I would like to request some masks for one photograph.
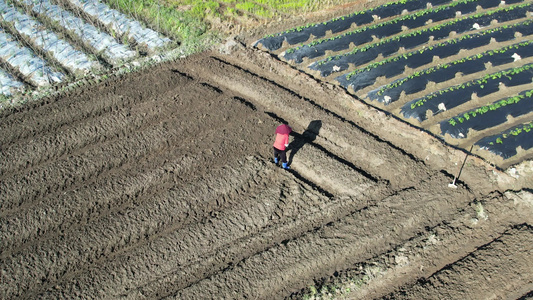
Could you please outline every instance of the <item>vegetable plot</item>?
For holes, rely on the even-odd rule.
[[[294,60],[297,64],[303,62],[304,57],[310,59],[325,55],[326,50],[335,52],[349,49],[351,44],[358,46],[367,43],[372,42],[374,38],[381,39],[400,33],[407,28],[407,30],[421,27],[431,20],[431,22],[436,22],[454,18],[458,12],[466,15],[476,11],[477,0],[462,0],[434,8],[428,9],[381,23],[356,29],[347,33],[326,39],[322,39],[316,40],[308,44],[294,48],[290,48],[280,55],[288,61]],[[521,12],[517,10],[513,13],[499,11],[500,15],[500,19],[504,19],[510,15],[517,17]],[[482,1],[488,7],[496,7],[501,1],[489,0]],[[467,30],[469,24],[461,24],[457,30]],[[481,26],[486,23],[489,24],[490,20],[480,18]],[[428,41],[422,38],[418,40],[418,45]],[[434,33],[435,38],[440,39]],[[398,48],[393,51],[398,51]],[[467,27],[463,29],[462,26]]]
[[[533,89],[519,93],[518,95],[499,100],[490,104],[471,110],[441,122],[440,125],[442,135],[449,134],[452,138],[461,139],[467,138],[469,133],[473,130],[480,131],[506,123],[509,116],[516,118],[533,111]]]
[[[442,59],[458,54],[461,49],[471,50],[477,48],[488,45],[493,40],[500,42],[515,39],[515,34],[519,33],[523,36],[528,36],[533,34],[533,21],[528,21],[516,24],[509,26],[491,29],[475,34],[463,36],[401,55],[390,57],[386,59],[372,63],[363,68],[335,78],[343,86],[358,91],[375,83],[376,79],[381,76],[389,78],[402,74],[407,68],[415,69],[431,63],[435,57]],[[321,71],[322,76],[331,74],[326,70]],[[339,69],[343,70],[342,63]]]
[[[15,41],[15,38],[0,28],[0,58],[8,64],[13,69],[20,73],[27,80],[32,84],[36,86],[42,86],[60,82],[65,76],[64,74],[57,71],[50,67],[44,60],[37,56],[35,54],[32,50],[25,47]]]
[[[418,71],[411,75],[394,81],[384,86],[374,90],[368,93],[368,98],[372,100],[377,100],[386,104],[397,101],[400,97],[401,92],[409,95],[424,90],[429,82],[439,83],[453,79],[459,73],[466,75],[475,73],[485,71],[487,65],[496,66],[510,63],[515,61],[515,57],[527,58],[533,55],[533,43],[531,40],[521,43],[494,50],[490,50],[473,56],[467,57],[420,71]],[[486,92],[482,92],[477,96],[486,94]],[[482,89],[486,86],[482,85]],[[415,104],[420,106],[420,103]]]
[[[505,21],[513,17],[517,19],[525,17],[531,5],[520,5],[509,8],[504,8],[494,11],[454,20],[432,27],[407,33],[359,48],[354,49],[348,53],[342,55],[332,56],[314,63],[310,65],[309,69],[320,71],[322,76],[327,76],[335,72],[347,70],[350,64],[357,67],[376,59],[380,55],[387,57],[398,52],[401,48],[410,49],[425,45],[431,40],[435,41],[447,39],[451,33],[461,33],[473,31],[479,26],[489,25],[492,20]],[[350,86],[352,82],[350,80],[357,72],[357,70],[341,76],[336,79],[345,87]],[[514,38],[514,33],[509,30],[499,35],[495,34],[493,37],[499,41]],[[443,55],[443,57],[452,55],[454,50],[458,51],[463,48],[452,47],[445,50],[452,51],[450,54],[442,53],[436,53],[437,56]],[[464,44],[472,43],[468,40],[477,40],[473,37],[466,38],[462,38]],[[490,42],[490,38],[485,37],[486,43]],[[519,28],[514,29],[524,31],[527,29]],[[427,49],[432,50],[436,46],[431,46]],[[530,27],[527,30],[532,31]],[[453,40],[447,43],[453,43]],[[424,61],[430,58],[426,57]]]
[[[523,1],[463,0],[419,7],[409,6],[402,10],[400,1],[391,3],[402,15],[392,15],[382,20],[376,17],[360,26],[351,25],[324,39],[320,33],[313,34],[314,40],[309,40],[311,31],[321,27],[317,24],[300,27],[268,36],[256,43],[257,47],[267,48],[276,44],[270,51],[304,71],[339,85],[365,102],[382,108],[415,125],[432,132],[447,142],[456,145],[460,144],[467,149],[472,145],[478,145],[476,154],[491,159],[494,153],[476,143],[483,139],[485,133],[512,131],[516,123],[512,120],[533,118],[533,108],[530,97],[533,86],[533,20],[533,1]],[[531,157],[531,150],[525,150],[526,154],[511,151],[500,156],[507,158],[514,157],[511,161],[519,162],[521,157]],[[341,17],[319,24],[340,24]],[[353,14],[364,16],[369,14],[369,10]],[[522,135],[516,139],[528,139],[531,135]],[[306,67],[301,63],[306,60],[310,61]],[[514,144],[522,143],[528,149],[526,140]]]

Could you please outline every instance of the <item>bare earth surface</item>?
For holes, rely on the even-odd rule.
[[[520,176],[513,176],[469,155],[454,189],[449,187],[467,154],[445,145],[431,135],[359,102],[340,88],[317,81],[262,52],[238,45],[228,48],[230,54],[206,53],[122,77],[113,77],[100,84],[0,113],[0,218],[1,262],[0,299],[49,299],[66,298],[273,299],[301,297],[307,286],[357,277],[365,278],[341,297],[364,299],[516,299],[533,294],[533,206],[531,161],[517,166]],[[295,131],[289,153],[292,169],[288,172],[271,163],[273,131],[282,119],[288,121]]]

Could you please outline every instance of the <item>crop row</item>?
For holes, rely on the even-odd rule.
[[[424,10],[388,21],[364,27],[348,32],[344,34],[325,39],[319,39],[307,44],[293,48],[287,49],[283,55],[284,59],[298,63],[302,62],[304,57],[310,59],[323,56],[327,50],[338,51],[349,49],[351,43],[356,46],[371,42],[374,38],[381,39],[400,33],[406,28],[412,29],[424,26],[430,20],[434,22],[455,18],[458,11],[464,14],[472,13],[476,11],[476,6],[479,1],[473,0],[462,0],[449,4]],[[487,7],[494,7],[499,5],[499,1],[491,1],[496,3],[492,3],[488,0],[483,2],[487,2]],[[504,10],[506,8],[501,8],[493,12]],[[511,8],[516,8],[516,6],[511,6]],[[439,28],[438,25],[433,28]]]
[[[9,25],[31,45],[38,49],[41,49],[47,53],[63,66],[73,73],[85,74],[99,67],[98,62],[90,58],[84,53],[74,48],[71,44],[57,36],[53,31],[49,30],[41,23],[29,17],[14,6],[7,5],[4,1],[0,1],[0,14],[3,21]]]
[[[415,99],[408,102],[401,108],[401,114],[406,118],[414,118],[421,122],[427,119],[426,111],[430,110],[434,115],[460,105],[471,100],[472,93],[476,93],[478,97],[482,97],[492,93],[497,92],[502,84],[506,86],[517,86],[531,83],[533,76],[533,64],[526,64],[526,65],[501,71],[483,76],[482,78],[474,80],[461,84],[449,87],[427,95],[421,98]]]
[[[10,67],[18,72],[35,86],[42,86],[60,82],[66,75],[53,69],[41,58],[32,51],[16,42],[14,37],[0,28],[0,58],[7,63]]]
[[[97,19],[113,32],[120,36],[125,36],[139,44],[147,47],[149,51],[154,51],[163,47],[172,41],[168,38],[161,37],[157,32],[144,27],[137,21],[131,19],[120,12],[96,0],[69,0],[69,2],[82,10],[89,15]]]
[[[387,78],[402,74],[407,67],[414,69],[430,63],[437,57],[441,59],[458,54],[461,49],[470,50],[487,45],[493,40],[500,42],[515,39],[515,34],[519,33],[523,36],[528,36],[533,34],[533,21],[525,21],[525,22],[493,28],[474,34],[469,34],[410,52],[403,54],[390,57],[383,60],[376,61],[366,66],[335,78],[340,82],[342,86],[351,87],[355,92],[373,84],[379,76],[384,76]],[[328,73],[325,69],[323,72],[327,74]],[[342,67],[337,68],[342,70]]]
[[[527,12],[530,8],[532,4],[522,4],[505,8],[501,8],[491,11],[457,19],[452,20],[429,28],[414,31],[403,34],[358,48],[356,48],[346,54],[332,56],[318,61],[308,67],[313,70],[319,70],[323,76],[327,76],[334,72],[345,70],[351,65],[356,67],[372,61],[377,58],[380,54],[384,57],[390,56],[398,51],[402,47],[406,49],[410,49],[427,43],[431,38],[436,41],[448,38],[451,32],[458,34],[475,30],[477,28],[483,26],[489,26],[493,19],[502,22],[522,18],[527,16]],[[348,87],[350,79],[357,74],[357,70],[340,76],[336,79],[345,87]],[[512,29],[503,33],[502,40],[515,37],[509,34]],[[528,29],[521,28],[515,30],[520,30],[524,31]]]
[[[315,38],[321,38],[325,36],[327,31],[331,31],[334,34],[347,30],[354,25],[359,26],[371,23],[375,20],[395,16],[400,14],[404,11],[411,12],[426,8],[426,2],[415,0],[402,0],[393,2],[363,11],[358,11],[348,15],[332,19],[324,22],[309,24],[284,31],[280,33],[268,35],[256,42],[255,45],[261,44],[270,51],[274,51],[282,47],[283,41],[287,41],[288,45],[293,45],[305,42],[312,36]],[[451,2],[450,0],[434,0],[428,3],[433,6]]]
[[[472,130],[480,131],[485,129],[494,127],[505,123],[510,115],[515,118],[533,111],[533,90],[526,90],[518,94],[462,113],[440,123],[441,135],[449,134],[452,138],[461,139],[468,137],[468,132]]]
[[[533,148],[533,122],[527,122],[509,129],[501,133],[483,138],[476,143],[481,149],[486,150],[505,159],[511,158],[517,154],[517,148],[519,147],[526,151]]]
[[[394,81],[384,86],[378,88],[368,93],[368,99],[375,100],[388,104],[399,99],[401,93],[403,92],[407,95],[423,90],[429,82],[440,83],[454,78],[459,71],[464,75],[480,72],[486,69],[486,66],[489,62],[492,66],[496,66],[512,62],[533,55],[533,41],[526,41],[521,43],[508,46],[498,49],[485,51],[472,56],[466,57],[420,71],[417,71],[406,77]]]

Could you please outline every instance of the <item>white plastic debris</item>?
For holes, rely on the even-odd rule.
[[[447,110],[444,103],[439,103],[438,108],[440,111],[445,111]]]
[[[515,52],[512,56],[512,58],[513,58],[515,62],[519,60],[521,60],[521,56],[516,53]]]
[[[337,72],[340,71],[340,67],[336,65],[334,66],[333,66],[332,70],[333,72]]]
[[[473,24],[473,28],[477,30],[481,28],[481,27],[478,23],[474,23],[476,24]]]
[[[18,81],[10,74],[6,71],[2,69],[0,69],[0,94],[2,94],[6,96],[11,96],[15,92],[24,90],[24,84],[19,81]]]
[[[386,95],[385,97],[384,95],[384,102],[386,105],[390,104],[390,103],[392,99],[390,96]]]

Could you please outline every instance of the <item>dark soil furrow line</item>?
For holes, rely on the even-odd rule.
[[[98,291],[94,290],[94,282],[86,281],[87,273],[62,284],[59,293],[92,297],[106,294],[117,296],[130,293],[133,288],[142,287],[142,293],[163,292],[167,287],[175,290],[194,283],[215,270],[220,270],[241,259],[241,254],[250,255],[259,249],[272,246],[312,228],[330,222],[340,213],[366,204],[368,199],[367,195],[360,195],[359,199],[351,198],[329,199],[313,191],[309,187],[289,181],[285,185],[280,182],[288,180],[287,176],[279,176],[279,180],[268,182],[269,186],[255,194],[244,195],[248,200],[235,207],[219,212],[216,216],[153,241],[145,247],[135,249],[101,268],[89,270],[90,275],[98,284]],[[61,295],[52,289],[46,291],[47,297]],[[140,291],[133,291],[132,295],[138,295]],[[125,274],[123,271],[125,266],[129,269]],[[368,191],[371,195],[381,188],[374,191]],[[147,297],[159,297],[154,294]]]
[[[134,77],[126,79],[120,78],[118,84],[125,88],[121,89],[116,86],[110,86],[110,82],[103,82],[104,88],[98,87],[91,88],[85,93],[74,93],[65,95],[58,99],[45,99],[28,103],[21,107],[2,111],[0,121],[0,139],[3,147],[14,142],[22,143],[23,140],[33,136],[37,136],[45,132],[53,132],[64,126],[75,123],[81,120],[87,121],[92,118],[111,112],[131,107],[142,102],[153,101],[153,97],[149,97],[154,91],[149,89],[142,90],[134,89],[138,79]],[[169,76],[161,77],[156,74],[145,74],[145,80],[153,83],[154,88],[161,92],[172,90],[177,86],[185,86],[193,80],[174,72]],[[116,76],[111,78],[117,80]]]
[[[258,189],[264,189],[265,181],[264,163],[255,159],[249,159],[233,167],[229,166],[213,170],[209,175],[198,181],[169,189],[160,194],[153,195],[137,205],[114,212],[102,218],[89,220],[86,224],[62,232],[60,241],[51,239],[36,243],[20,252],[4,258],[2,262],[8,274],[5,284],[9,286],[9,282],[17,282],[18,290],[4,289],[8,295],[30,295],[89,268],[91,264],[98,262],[112,261],[114,257],[126,253],[139,246],[162,235],[167,235],[217,213],[223,209],[239,203],[240,195]],[[181,159],[182,165],[176,164],[175,174],[184,172],[187,164]],[[78,253],[75,262],[71,260],[69,253]],[[40,272],[41,268],[47,270],[46,275]],[[45,275],[45,282],[40,281]],[[272,170],[266,169],[267,174]]]
[[[437,176],[416,191],[410,191],[386,198],[369,207],[293,240],[289,240],[244,260],[233,266],[179,292],[170,298],[181,299],[192,299],[218,297],[222,298],[247,297],[258,299],[281,298],[306,285],[314,278],[319,278],[332,273],[345,265],[367,260],[377,254],[388,250],[433,226],[460,214],[465,205],[470,201],[467,194],[458,190],[451,191],[447,188],[435,189],[435,183],[443,180],[442,176]]]
[[[0,220],[0,226],[3,237],[7,245],[19,245],[29,241],[33,242],[36,235],[41,236],[52,230],[65,230],[81,221],[86,220],[100,216],[110,209],[119,209],[126,203],[136,202],[140,203],[143,197],[162,192],[166,188],[171,188],[177,179],[185,184],[191,180],[193,175],[215,166],[226,163],[226,159],[221,159],[221,152],[230,147],[237,154],[241,146],[245,153],[252,153],[252,149],[248,149],[242,145],[240,140],[232,137],[238,134],[240,129],[238,124],[225,122],[223,118],[216,115],[226,113],[221,111],[213,114],[200,125],[189,126],[188,130],[184,131],[176,127],[168,128],[167,134],[173,137],[165,142],[170,144],[162,150],[156,153],[149,159],[145,158],[140,162],[126,164],[119,169],[112,169],[107,175],[81,187],[68,190],[57,195],[52,195],[41,200],[38,204],[21,208],[11,213]],[[207,143],[216,143],[225,138],[231,140],[222,149],[202,150],[201,145]],[[241,104],[223,96],[225,103],[224,107],[231,111],[234,106]],[[186,140],[189,134],[198,136],[185,145],[181,145],[181,141]],[[200,126],[208,126],[211,130],[205,130],[200,134]],[[175,119],[168,122],[177,124],[181,122]],[[188,114],[188,109],[182,109],[181,113]],[[202,111],[196,108],[197,113],[202,114]],[[125,151],[125,156],[132,155]]]
[[[245,96],[245,98],[260,104],[265,109],[292,121],[293,128],[303,130],[314,120],[323,120],[316,142],[320,143],[330,141],[326,146],[332,152],[356,165],[369,174],[373,174],[376,178],[388,180],[394,185],[399,184],[400,179],[394,174],[401,174],[406,178],[401,178],[401,182],[417,182],[419,178],[426,177],[424,165],[416,162],[399,150],[391,148],[386,142],[377,140],[368,133],[340,119],[334,118],[324,110],[307,102],[302,100],[299,96],[286,90],[281,90],[266,80],[252,74],[216,60],[209,59],[209,64],[218,66],[203,75],[219,85],[227,87],[235,92]],[[380,167],[391,163],[397,167],[396,173],[391,173],[388,169]]]
[[[510,230],[494,241],[478,249],[466,257],[444,268],[426,280],[420,281],[415,285],[399,292],[385,296],[384,299],[438,299],[449,298],[452,294],[467,299],[472,298],[481,299],[515,299],[530,291],[533,287],[531,280],[533,276],[533,228],[528,225],[522,225]]]
[[[123,109],[119,111],[115,111],[102,115],[95,119],[86,119],[75,124],[70,124],[60,131],[38,135],[34,138],[27,140],[22,144],[18,143],[5,147],[0,154],[0,177],[8,172],[11,176],[23,169],[34,168],[39,164],[43,162],[49,162],[61,157],[66,154],[71,154],[91,145],[106,142],[123,138],[128,134],[135,131],[139,131],[146,127],[153,126],[156,121],[160,121],[166,119],[175,108],[168,103],[152,102],[142,106],[144,112],[140,114],[136,112],[137,108]]]

